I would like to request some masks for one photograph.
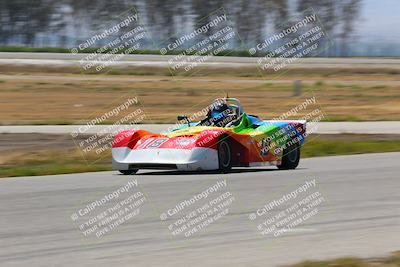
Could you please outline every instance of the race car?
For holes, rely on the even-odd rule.
[[[231,172],[232,167],[246,167],[270,165],[274,165],[281,169],[294,169],[298,166],[300,158],[300,149],[305,140],[306,132],[306,121],[302,120],[283,121],[271,120],[262,121],[259,117],[245,113],[238,99],[226,97],[215,99],[213,103],[206,108],[205,118],[197,122],[193,122],[186,116],[178,116],[179,124],[171,130],[157,134],[142,130],[127,130],[116,135],[112,145],[112,168],[126,175],[135,173],[140,169],[175,169],[181,171],[196,171],[217,170],[223,173]]]

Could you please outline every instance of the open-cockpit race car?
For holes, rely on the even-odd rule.
[[[187,116],[178,116],[178,120],[184,122],[170,131],[158,134],[142,130],[131,130],[120,132],[115,138],[112,145],[112,159],[113,169],[118,170],[123,174],[134,174],[140,169],[174,169],[186,171],[218,170],[225,173],[230,171],[232,167],[247,167],[269,165],[275,165],[280,169],[295,169],[299,163],[301,146],[304,142],[306,131],[306,122],[301,120],[281,121],[263,121],[259,117],[245,113],[238,99],[228,98],[217,98],[207,109],[205,118],[198,122],[191,122]]]

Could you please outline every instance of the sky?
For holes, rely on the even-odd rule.
[[[360,16],[360,21],[357,25],[356,33],[362,41],[389,42],[400,43],[400,0],[363,0],[362,8]]]

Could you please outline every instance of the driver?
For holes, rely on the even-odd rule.
[[[236,115],[234,111],[224,102],[219,102],[212,105],[208,112],[207,117],[204,124],[203,125],[211,126],[224,127],[229,123],[236,119]]]

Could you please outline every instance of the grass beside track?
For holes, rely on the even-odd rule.
[[[84,159],[80,152],[72,149],[66,151],[54,150],[44,151],[46,150],[16,155],[7,160],[0,169],[0,177],[7,177],[30,176],[45,175],[62,174],[86,172],[103,171],[111,170],[111,155],[104,159],[97,160],[93,158],[89,159]]]
[[[343,140],[339,141],[335,140],[323,140],[315,139],[317,140],[312,140],[306,143],[302,149],[301,154],[302,158],[318,157],[325,156],[348,155],[371,153],[392,152],[400,152],[400,140],[393,141],[385,140],[354,141],[348,140]]]
[[[0,177],[30,176],[74,173],[111,170],[111,155],[104,153],[100,159],[93,155],[83,158],[81,153],[74,148],[70,148],[62,151],[57,149],[47,150],[37,150],[14,155],[15,156],[4,159],[0,163]],[[326,156],[359,154],[383,152],[400,152],[400,139],[396,138],[392,140],[388,140],[376,137],[370,138],[364,136],[362,137],[356,135],[349,137],[346,136],[342,138],[323,136],[322,135],[308,140],[302,149],[302,158]]]
[[[111,110],[130,98],[137,97],[137,104],[104,122],[108,124],[114,123],[139,107],[145,116],[139,123],[176,123],[177,114],[192,116],[207,107],[215,98],[224,96],[228,93],[232,97],[240,99],[247,113],[257,115],[264,119],[269,119],[281,116],[314,96],[316,102],[287,119],[298,119],[319,108],[325,115],[324,121],[393,121],[400,120],[400,93],[398,80],[391,80],[399,77],[375,76],[371,78],[359,76],[324,78],[316,76],[301,82],[303,94],[295,97],[293,80],[302,80],[304,76],[294,76],[281,80],[265,81],[257,79],[230,77],[195,77],[180,79],[163,76],[146,76],[78,75],[2,75],[0,65],[0,97],[2,101],[0,108],[0,125],[28,125],[83,124]]]
[[[396,267],[400,266],[400,250],[387,257],[367,260],[356,258],[342,258],[330,260],[318,261],[306,261],[296,264],[287,267]]]

